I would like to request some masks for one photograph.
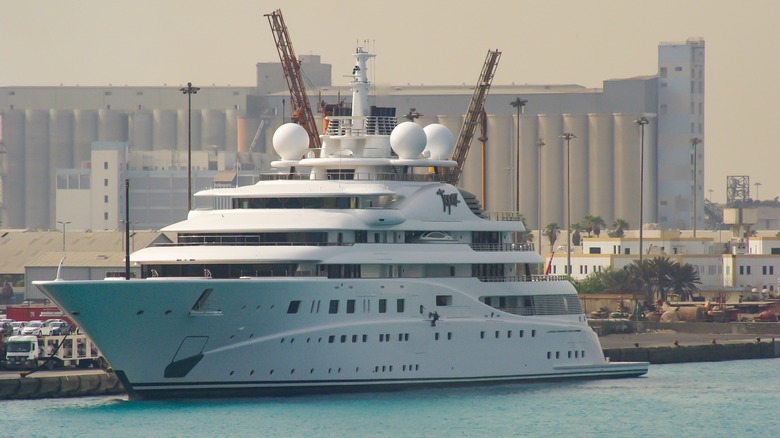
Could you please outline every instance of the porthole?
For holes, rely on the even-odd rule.
[[[274,371],[272,368],[269,373],[271,376],[274,372]]]
[[[165,311],[165,315],[169,315],[172,311],[173,310],[169,309]]]
[[[255,371],[253,370],[250,371],[250,376],[254,374]]]
[[[139,316],[137,315],[141,315],[145,312],[142,310],[138,310],[140,311],[137,311],[136,315]]]
[[[235,375],[234,374],[234,372],[232,369],[229,374],[231,376]]]

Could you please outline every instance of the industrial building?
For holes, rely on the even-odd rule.
[[[53,229],[61,222],[74,222],[71,197],[58,202],[57,196],[81,196],[81,206],[90,213],[78,212],[80,227],[112,230],[121,225],[123,213],[122,179],[136,176],[138,192],[131,195],[131,220],[137,228],[158,228],[163,224],[183,219],[186,214],[186,180],[182,189],[189,132],[191,139],[196,180],[195,189],[207,187],[219,171],[236,171],[235,183],[268,169],[273,153],[271,138],[276,127],[289,120],[289,97],[279,63],[257,63],[258,83],[253,87],[202,87],[192,98],[192,130],[188,130],[187,96],[176,86],[150,87],[0,87],[0,113],[5,152],[2,156],[2,226],[8,228]],[[635,120],[645,116],[649,122],[644,131],[644,223],[659,223],[660,228],[686,228],[691,224],[693,203],[703,212],[703,167],[704,41],[698,38],[679,43],[665,43],[659,46],[659,71],[654,75],[604,81],[602,88],[593,89],[575,85],[492,85],[486,105],[485,175],[483,185],[481,144],[474,140],[460,184],[480,196],[487,210],[520,210],[529,228],[538,229],[537,211],[541,210],[541,224],[565,224],[566,202],[570,198],[572,223],[588,214],[601,217],[608,223],[619,217],[635,228],[640,222],[638,207],[641,131]],[[453,86],[404,85],[375,88],[376,104],[396,107],[400,120],[407,111],[418,124],[443,123],[457,136],[473,92],[472,83]],[[320,99],[332,103],[349,94],[347,86],[332,86],[330,65],[311,55],[302,57],[303,69],[317,91],[309,94],[315,109]],[[691,151],[692,138],[699,138],[696,161]],[[698,163],[695,199],[692,179],[694,163]],[[111,150],[117,152],[111,160],[94,161]],[[528,102],[521,108],[509,104],[519,97]],[[560,136],[566,131],[575,135],[568,145]],[[70,192],[75,188],[96,192],[81,195]],[[102,168],[115,160],[116,169]],[[111,178],[98,176],[106,171],[112,174]]]

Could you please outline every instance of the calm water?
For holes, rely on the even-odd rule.
[[[407,391],[391,393],[280,398],[130,402],[123,398],[98,397],[0,402],[0,437],[62,436],[272,436],[287,437],[310,436],[344,437],[385,436],[467,437],[540,436],[572,436],[733,437],[777,435],[780,430],[780,359],[651,366],[648,376],[641,378],[512,385],[478,388]]]

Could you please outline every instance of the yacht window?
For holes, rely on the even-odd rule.
[[[352,314],[350,313],[355,313],[355,301],[354,299],[350,299],[348,300],[347,301],[347,305],[346,312]]]
[[[404,311],[405,300],[403,299],[397,299],[397,312],[399,313],[403,313]]]
[[[330,314],[334,314],[338,313],[339,301],[337,300],[330,300],[329,308],[329,312]]]
[[[294,314],[298,312],[301,301],[299,300],[290,301],[287,312],[289,314]]]
[[[452,296],[450,295],[437,295],[436,298],[436,305],[439,306],[451,306],[452,304]]]
[[[387,304],[387,300],[385,299],[379,299],[379,313],[386,313]]]

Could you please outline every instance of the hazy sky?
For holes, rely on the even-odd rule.
[[[657,43],[703,37],[706,41],[706,141],[705,190],[713,189],[715,202],[725,201],[726,175],[749,175],[751,183],[760,182],[759,197],[765,199],[780,195],[778,140],[773,134],[780,90],[780,1],[734,1],[532,0],[475,1],[429,0],[362,1],[260,0],[4,0],[0,4],[0,86],[49,85],[169,85],[186,83],[249,86],[255,85],[255,63],[279,61],[265,14],[281,7],[297,54],[317,54],[333,65],[334,83],[345,84],[353,63],[352,52],[357,40],[370,40],[378,56],[374,76],[378,84],[471,84],[476,80],[487,49],[500,49],[503,53],[494,84],[527,83],[572,83],[599,88],[605,79],[657,74]]]

